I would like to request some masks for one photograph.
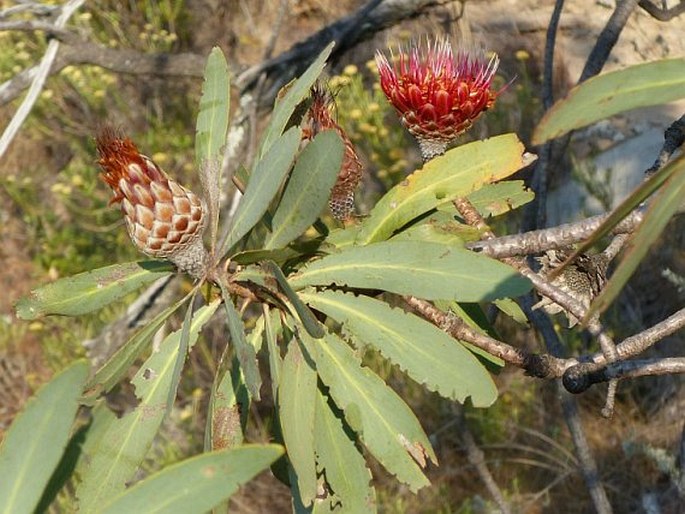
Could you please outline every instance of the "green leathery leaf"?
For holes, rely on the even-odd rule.
[[[255,265],[249,265],[233,274],[233,280],[237,282],[251,282],[260,286],[267,288],[272,285],[275,287],[275,284],[272,284],[273,280],[272,276],[264,271],[261,266]]]
[[[204,72],[204,80],[202,86],[202,92],[196,124],[196,133],[195,148],[196,160],[198,164],[220,158],[221,150],[225,143],[229,122],[230,100],[230,81],[228,67],[224,54],[219,47],[214,47],[208,56]]]
[[[189,347],[190,334],[195,294],[193,294],[186,310],[186,314],[183,321],[180,333],[179,344],[177,354],[172,373],[171,380],[167,402],[167,412],[170,412],[176,397],[177,388],[180,381],[183,368],[188,355]]]
[[[205,447],[206,451],[239,447],[244,442],[244,432],[250,401],[239,363],[238,358],[233,358],[231,367],[226,371],[211,392],[209,406],[210,415],[207,421],[208,439]]]
[[[224,449],[236,447],[243,443],[248,414],[250,407],[250,396],[247,389],[241,367],[236,355],[232,357],[231,361],[226,367],[225,363],[231,345],[227,345],[223,351],[215,373],[211,389],[205,430],[204,445],[205,451]],[[255,326],[249,336],[249,342],[258,352],[264,330],[264,319],[261,317],[256,320]]]
[[[567,96],[554,104],[545,114],[533,132],[532,143],[538,145],[577,129],[619,113],[640,107],[665,104],[685,97],[685,58],[667,59],[634,65],[624,69],[603,74],[590,78],[571,89]]]
[[[267,211],[271,202],[279,190],[293,163],[301,138],[301,130],[297,127],[293,127],[279,137],[267,153],[256,165],[251,175],[243,196],[233,217],[226,236],[223,240],[222,253],[226,252],[255,226]]]
[[[318,252],[323,242],[321,238],[320,238],[293,243],[283,248],[279,248],[272,250],[267,250],[259,249],[242,251],[231,256],[231,261],[243,266],[268,260],[272,260],[280,265],[290,260],[301,259],[303,255],[309,255]]]
[[[324,339],[313,339],[302,329],[300,336],[310,356],[314,358],[320,379],[329,389],[329,393],[335,402],[345,413],[345,418],[352,429],[356,431],[371,454],[392,474],[414,492],[430,483],[421,471],[425,467],[427,459],[437,463],[436,457],[428,439],[412,411],[400,397],[384,383],[382,379],[368,368],[362,366],[359,358],[337,335],[329,333]]]
[[[395,242],[391,240],[366,246],[346,248],[339,253],[329,255],[312,262],[290,277],[289,282],[295,290],[314,285],[320,286],[333,285],[369,289],[378,289],[404,295],[412,295],[427,299],[452,299],[457,301],[474,302],[525,294],[531,287],[530,282],[516,273],[514,269],[495,260],[459,247],[419,241],[401,241]]]
[[[48,315],[55,315],[77,316],[94,311],[122,298],[131,292],[174,271],[173,264],[157,261],[142,261],[113,265],[63,278],[34,290],[27,296],[19,300],[16,305],[17,317],[26,320],[33,320]]]
[[[74,475],[82,477],[90,464],[90,457],[95,453],[96,449],[101,443],[111,424],[115,422],[117,416],[108,406],[105,400],[100,400],[95,405],[90,412],[91,423],[89,424],[85,439],[81,447],[81,453],[75,468]]]
[[[503,298],[493,301],[494,305],[502,312],[511,318],[518,323],[524,326],[529,326],[528,320],[525,314],[519,305],[515,301],[510,298]]]
[[[297,106],[309,93],[310,89],[320,75],[333,48],[335,42],[331,42],[326,47],[312,63],[304,73],[290,85],[282,98],[278,100],[272,113],[271,119],[264,133],[258,155],[260,159],[263,157],[283,131]]]
[[[309,334],[315,338],[322,338],[326,332],[323,327],[318,321],[315,316],[292,289],[281,269],[272,261],[265,261],[262,266],[277,279],[279,286],[293,306],[300,320]]]
[[[344,151],[344,145],[339,135],[333,130],[326,130],[316,135],[304,149],[298,158],[272,220],[272,231],[267,237],[264,248],[269,249],[283,247],[295,239],[314,223],[326,206],[341,167]]]
[[[84,361],[77,361],[40,388],[19,413],[6,433],[0,449],[0,512],[11,514],[28,514],[33,513],[53,472],[58,465],[68,443],[71,430],[79,404],[78,400],[88,373],[88,364]]]
[[[403,229],[391,238],[392,242],[403,241],[420,241],[437,243],[449,246],[457,246],[462,247],[466,241],[478,241],[481,237],[480,231],[473,227],[464,224],[457,220],[455,211],[451,213],[438,211],[423,219]]]
[[[267,345],[269,361],[269,366],[273,397],[277,399],[277,393],[280,382],[281,370],[283,361],[277,341],[278,334],[282,333],[282,328],[279,310],[270,311],[268,304],[263,304],[263,316],[265,320],[265,337]]]
[[[431,160],[394,187],[380,199],[363,222],[356,242],[363,245],[387,239],[396,231],[412,220],[433,209],[458,197],[466,196],[484,185],[510,176],[526,164],[528,159],[523,157],[524,147],[515,134],[506,134],[482,141],[478,141],[457,147]]]
[[[650,201],[649,205],[642,222],[635,232],[631,235],[623,251],[623,256],[606,286],[600,294],[593,302],[586,316],[587,320],[594,314],[606,310],[623,288],[650,248],[662,232],[673,215],[683,204],[683,198],[685,198],[685,154],[681,156],[673,162],[674,169],[670,177]]]
[[[390,306],[386,303],[369,297],[330,291],[323,291],[317,293],[301,294],[304,301],[341,324],[343,333],[367,345],[372,346],[414,380],[445,397],[463,403],[468,396],[475,407],[489,407],[497,398],[497,389],[486,369],[481,365],[473,354],[442,330],[415,315]]]
[[[203,514],[235,493],[239,487],[265,469],[283,453],[282,447],[278,445],[246,445],[239,448],[202,454],[171,465],[150,476],[101,506],[100,514],[127,514],[141,512],[148,514]]]
[[[519,179],[512,181],[505,181],[492,184],[488,184],[468,195],[468,198],[481,215],[486,218],[502,215],[530,202],[534,199],[534,193],[530,190],[525,188],[525,183]],[[444,204],[447,208],[451,208],[453,212],[457,210],[450,204]]]
[[[228,66],[224,55],[219,47],[214,47],[208,56],[205,68],[198,115],[196,123],[195,156],[209,217],[209,237],[212,253],[215,249],[218,227],[220,204],[222,157],[222,149],[226,143],[229,122],[230,100],[230,80]]]
[[[315,431],[315,445],[319,471],[323,472],[329,488],[333,493],[321,502],[315,502],[313,513],[318,514],[329,513],[334,510],[336,504],[340,503],[342,507],[341,512],[357,512],[372,513],[376,512],[376,504],[375,491],[371,484],[372,475],[367,467],[363,456],[356,447],[355,442],[348,433],[343,425],[342,413],[332,406],[322,392],[317,389],[316,402]]]
[[[137,358],[144,352],[151,342],[155,334],[169,317],[189,299],[193,291],[183,298],[160,313],[137,332],[104,364],[100,368],[88,382],[87,389],[92,389],[94,394],[100,394],[108,392],[120,381]]]
[[[278,410],[283,437],[290,462],[296,475],[297,485],[303,505],[309,506],[317,496],[317,478],[314,447],[314,425],[317,389],[317,374],[312,361],[302,350],[296,338],[289,345],[281,369],[278,392]]]
[[[260,401],[260,389],[262,381],[258,366],[256,352],[254,346],[248,343],[245,333],[245,328],[240,315],[233,304],[230,294],[222,282],[220,285],[226,314],[229,331],[234,348],[243,373],[248,391],[256,401]]]
[[[134,410],[111,422],[98,444],[93,447],[89,465],[82,475],[83,480],[78,486],[76,492],[79,502],[81,514],[100,513],[104,502],[125,490],[128,483],[134,476],[150,447],[168,410],[168,400],[172,384],[173,372],[181,336],[181,329],[166,337],[159,349],[144,362],[132,381],[140,402]],[[202,327],[213,315],[220,303],[218,299],[196,311],[190,330],[189,350],[193,346]]]
[[[359,236],[362,227],[361,224],[354,224],[346,227],[333,229],[325,239],[325,243],[327,243],[338,249],[354,245]]]

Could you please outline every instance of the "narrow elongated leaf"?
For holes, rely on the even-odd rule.
[[[226,372],[213,390],[209,401],[208,436],[208,443],[205,447],[206,451],[234,448],[242,444],[244,439],[244,427],[249,409],[250,399],[243,378],[238,360],[234,357],[232,365]]]
[[[160,514],[203,514],[233,494],[239,486],[247,482],[277,459],[283,452],[282,447],[275,445],[247,445],[240,448],[203,454],[169,466],[142,481],[104,505],[98,512],[102,514],[129,514],[133,513]]]
[[[181,334],[180,330],[169,335],[162,343],[159,350],[147,359],[132,381],[136,389],[136,394],[141,401],[135,410],[112,422],[96,447],[90,461],[90,465],[83,475],[83,480],[77,489],[77,494],[80,504],[79,512],[83,514],[101,512],[103,502],[124,491],[128,482],[133,478],[137,469],[148,450],[167,412],[169,395]],[[198,310],[193,318],[188,348],[192,348],[202,327],[211,317],[219,305],[219,299]]]
[[[240,364],[246,383],[248,390],[254,399],[260,401],[260,389],[262,381],[258,366],[255,348],[247,342],[244,325],[238,312],[233,304],[230,294],[226,289],[223,284],[220,284],[227,321],[232,344],[234,345],[236,355]]]
[[[304,232],[319,216],[327,204],[331,190],[336,181],[342,162],[344,147],[339,135],[334,130],[327,130],[320,133],[307,145],[298,158],[283,195],[274,215],[272,223],[272,233],[266,238],[265,249],[272,249],[285,246]]]
[[[625,111],[640,107],[664,104],[685,97],[685,58],[676,58],[657,61],[631,66],[627,68],[593,77],[574,87],[565,98],[560,100],[547,111],[533,133],[533,144],[538,145],[576,129]]]
[[[313,262],[288,279],[295,291],[313,285],[332,285],[371,289],[379,289],[405,295],[412,295],[427,299],[453,299],[457,301],[474,302],[524,294],[530,289],[530,282],[516,273],[512,268],[497,261],[461,248],[436,243],[401,241],[389,241],[360,247],[351,247]]]
[[[230,82],[227,62],[220,48],[214,47],[208,57],[204,73],[204,79],[196,127],[195,153],[205,200],[209,211],[210,242],[212,250],[215,249],[220,205],[222,148],[226,142],[229,121],[230,99]]]
[[[365,446],[386,469],[414,491],[429,484],[421,469],[425,467],[427,458],[437,464],[433,450],[418,421],[406,403],[375,374],[369,369],[361,366],[360,360],[340,338],[333,334],[328,334],[321,340],[311,338],[304,331],[300,334],[310,356],[315,356],[317,371],[322,381],[329,389],[329,393],[339,407],[344,411],[347,422],[359,435]]]
[[[298,342],[295,338],[290,344],[282,365],[278,395],[278,411],[284,440],[290,462],[295,472],[298,488],[303,505],[310,506],[317,494],[317,479],[314,448],[314,427],[317,387],[317,375],[313,363],[307,355],[302,352]]]
[[[191,328],[194,301],[195,295],[192,296],[187,308],[186,313],[181,329],[177,354],[172,373],[167,402],[167,413],[171,410],[176,397],[176,393],[181,377],[182,372],[189,349],[190,332]]]
[[[506,178],[529,162],[523,156],[524,147],[515,134],[507,134],[482,141],[478,141],[454,148],[443,155],[430,160],[422,169],[415,171],[381,198],[364,221],[357,239],[357,244],[367,244],[387,239],[397,230],[415,218],[433,209],[458,197],[468,195],[485,184]]]
[[[75,316],[95,311],[122,298],[131,292],[141,287],[173,272],[174,268],[170,264],[157,261],[142,261],[108,266],[61,279],[34,290],[16,303],[17,317],[26,320],[32,320],[51,314]]]
[[[287,261],[301,257],[307,254],[316,253],[323,242],[320,238],[294,243],[284,248],[280,248],[272,250],[261,250],[263,249],[248,250],[232,255],[231,260],[237,264],[243,265],[247,265],[268,260],[271,260],[279,264],[283,264]]]
[[[88,372],[87,362],[79,361],[57,375],[47,384],[42,387],[33,398],[28,401],[22,412],[18,415],[9,429],[0,448],[0,512],[11,514],[27,514],[32,513],[40,500],[44,490],[68,443],[70,432],[78,407],[78,400]]]
[[[315,439],[319,470],[323,472],[329,488],[333,493],[322,502],[316,502],[313,513],[318,514],[330,513],[338,504],[342,505],[341,512],[355,512],[372,513],[376,512],[376,504],[375,491],[370,483],[372,476],[366,465],[364,458],[343,426],[342,413],[338,415],[339,411],[329,404],[328,400],[321,391],[317,390],[316,400],[315,433]]]
[[[91,422],[88,428],[85,440],[81,448],[81,454],[77,463],[74,476],[83,477],[90,463],[90,458],[94,455],[110,427],[116,421],[117,416],[108,406],[105,400],[100,400],[90,412]],[[78,509],[74,508],[74,512]]]
[[[675,212],[682,206],[685,195],[685,156],[681,156],[677,162],[675,171],[658,192],[653,197],[641,225],[631,236],[624,250],[623,258],[613,273],[605,288],[593,303],[585,318],[588,319],[595,313],[604,311],[619,294],[652,245],[659,236]]]
[[[367,297],[329,291],[301,295],[303,299],[313,307],[339,322],[344,334],[351,336],[354,340],[374,347],[385,357],[397,365],[413,379],[445,397],[463,403],[468,396],[475,407],[487,407],[497,399],[497,390],[488,372],[478,361],[475,356],[442,330],[414,315],[399,309],[394,309],[384,302]]]
[[[250,405],[250,398],[240,364],[236,356],[234,356],[230,368],[224,372],[221,363],[215,377],[210,397],[205,443],[205,451],[233,448],[243,443]],[[258,353],[264,333],[264,318],[260,317],[256,322],[255,326],[249,336],[248,342]],[[225,354],[221,358],[222,363],[225,358]],[[227,353],[228,346],[224,352]]]
[[[87,389],[92,389],[94,394],[101,394],[110,391],[123,377],[134,362],[148,347],[152,340],[154,335],[162,326],[167,319],[191,297],[191,293],[163,311],[132,336],[127,343],[123,346],[102,366],[88,382]]]
[[[294,160],[301,138],[301,132],[299,127],[292,127],[280,137],[265,156],[256,165],[233,219],[223,243],[222,254],[227,251],[253,228],[265,214],[271,202],[279,190]]]
[[[277,101],[272,114],[271,119],[264,133],[261,146],[258,154],[260,159],[266,154],[279,136],[281,135],[298,104],[309,94],[310,89],[321,73],[330,54],[335,42],[331,42],[312,63],[304,73],[288,87],[287,91],[281,99]]]
[[[528,320],[525,314],[519,305],[513,300],[509,298],[504,298],[493,301],[494,305],[502,312],[511,318],[518,323],[524,326],[529,326]]]
[[[278,334],[280,334],[282,330],[279,311],[275,310],[271,313],[268,304],[263,304],[263,316],[265,320],[265,337],[268,351],[270,375],[272,386],[272,393],[274,398],[278,398],[278,389],[280,385],[280,380],[282,365],[283,361],[277,341]]]
[[[298,296],[292,289],[281,269],[273,261],[266,261],[263,265],[276,279],[281,289],[286,295],[292,305],[305,328],[312,337],[321,338],[325,335],[325,331],[314,315]]]
[[[223,53],[219,47],[214,47],[211,51],[206,62],[198,115],[196,123],[196,135],[195,146],[196,160],[198,165],[205,161],[210,161],[220,157],[222,147],[225,145],[229,121],[230,99],[230,81],[227,62]]]

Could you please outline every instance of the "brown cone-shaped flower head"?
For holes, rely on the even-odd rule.
[[[130,238],[139,250],[152,257],[169,260],[196,278],[201,276],[206,264],[207,253],[201,241],[205,226],[204,205],[199,197],[173,180],[148,157],[140,153],[134,143],[107,126],[97,136],[96,143],[103,180],[115,191],[110,203],[120,202]]]
[[[345,150],[341,167],[336,183],[332,189],[329,204],[332,215],[337,219],[342,221],[350,219],[354,212],[354,199],[355,191],[362,177],[362,166],[354,147],[351,141],[342,128],[333,118],[331,113],[332,97],[329,92],[319,85],[312,87],[310,94],[312,102],[309,111],[309,125],[305,127],[304,137],[310,139],[323,130],[331,129],[337,131],[345,145]]]
[[[380,76],[380,84],[386,96],[399,113],[402,124],[418,141],[425,161],[444,152],[449,143],[469,128],[482,113],[493,106],[499,93],[492,90],[492,81],[500,61],[496,55],[487,60],[481,51],[459,50],[455,56],[452,47],[447,39],[438,39],[424,43],[413,43],[407,51],[401,49],[396,59],[391,52],[390,60],[379,50],[376,55],[376,61]]]

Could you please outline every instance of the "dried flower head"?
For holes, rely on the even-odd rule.
[[[105,127],[97,134],[96,143],[103,180],[115,191],[110,203],[120,202],[129,235],[138,249],[151,257],[169,260],[195,278],[202,277],[207,261],[207,253],[202,241],[205,224],[205,208],[201,199],[191,191],[185,188],[172,179],[149,158],[141,154],[133,142],[110,127]]]
[[[311,104],[309,111],[309,122],[304,131],[304,137],[310,139],[323,130],[330,129],[337,131],[344,143],[345,150],[341,167],[336,183],[332,189],[329,204],[332,215],[337,219],[343,221],[351,218],[354,211],[354,199],[355,191],[362,177],[362,166],[354,147],[351,141],[342,128],[333,118],[331,113],[332,99],[331,93],[320,85],[316,85],[310,90]]]
[[[589,308],[591,303],[600,293],[606,284],[609,261],[603,253],[593,255],[581,254],[558,275],[551,283],[572,297],[587,309]],[[544,277],[562,265],[572,253],[572,248],[550,250],[536,260],[542,265],[540,272]],[[566,313],[570,329],[577,324],[579,320],[556,303],[548,298],[544,297],[533,306],[533,310],[542,308],[549,314]]]
[[[455,55],[449,40],[441,38],[423,43],[413,43],[408,50],[400,49],[396,58],[391,51],[390,60],[379,50],[376,55],[376,61],[380,76],[380,84],[386,96],[398,112],[402,123],[418,141],[425,160],[441,154],[454,139],[468,129],[479,116],[493,105],[499,93],[492,89],[492,81],[500,61],[495,54],[488,61],[482,51],[472,50],[459,50]]]

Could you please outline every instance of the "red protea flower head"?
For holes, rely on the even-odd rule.
[[[354,201],[355,191],[362,177],[362,165],[358,157],[353,144],[342,128],[334,119],[331,113],[333,102],[330,92],[317,83],[310,91],[311,103],[309,110],[309,123],[305,127],[303,134],[306,139],[310,139],[323,130],[330,129],[337,131],[345,145],[345,151],[340,171],[336,183],[332,189],[329,201],[329,207],[334,218],[343,221],[350,219],[354,212]]]
[[[495,54],[488,61],[482,51],[472,50],[460,50],[455,55],[448,39],[441,38],[423,43],[413,43],[408,50],[400,49],[396,60],[392,52],[389,59],[381,52],[377,50],[376,61],[380,76],[380,84],[386,96],[398,112],[402,123],[417,140],[425,160],[444,153],[449,143],[468,129],[481,114],[494,105],[499,92],[492,91],[492,81],[500,61]]]
[[[207,253],[202,241],[205,224],[205,207],[199,197],[173,180],[147,156],[141,154],[133,142],[110,127],[105,127],[97,134],[96,143],[103,180],[115,191],[110,203],[120,202],[129,235],[136,247],[145,254],[155,258],[167,259],[196,278],[202,277],[207,261]]]

